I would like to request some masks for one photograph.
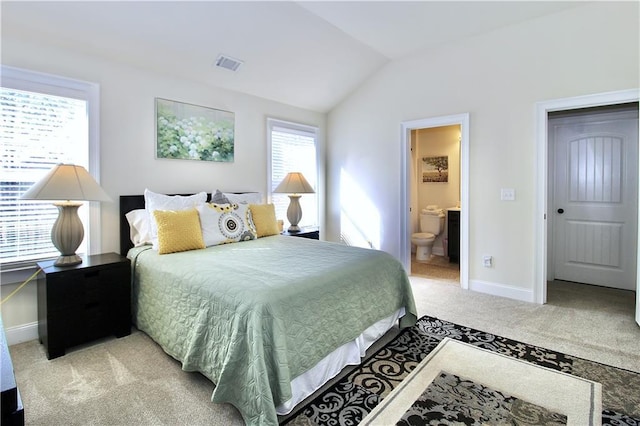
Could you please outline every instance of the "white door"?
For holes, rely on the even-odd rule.
[[[613,112],[600,112],[554,117],[549,120],[549,138],[554,148],[555,169],[553,196],[553,248],[555,279],[591,284],[630,290],[636,290],[638,191],[638,112],[636,108]]]

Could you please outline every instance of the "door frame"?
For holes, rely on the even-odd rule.
[[[462,289],[468,289],[469,283],[469,269],[468,265],[469,251],[469,112],[461,114],[405,121],[401,123],[401,168],[402,176],[401,180],[400,227],[400,259],[406,270],[411,272],[411,248],[410,244],[411,238],[410,200],[411,180],[411,131],[419,129],[441,127],[452,125],[459,125],[461,130],[460,149],[460,196],[461,206],[460,229],[460,284]]]
[[[547,223],[549,186],[548,175],[548,155],[549,151],[548,140],[548,112],[563,111],[576,109],[620,104],[640,101],[640,90],[636,89],[626,90],[537,102],[536,107],[536,119],[537,171],[536,188],[535,245],[534,302],[541,304],[547,303],[547,254],[548,234]],[[640,306],[640,291],[636,291],[636,306]],[[637,268],[636,287],[640,281],[637,276],[640,272],[640,268]],[[637,321],[640,321],[640,310],[637,309]],[[640,264],[640,250],[636,262]]]

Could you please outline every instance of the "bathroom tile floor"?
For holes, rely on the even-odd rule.
[[[459,270],[459,264],[455,263],[450,263],[448,257],[434,255],[426,262],[418,262],[414,259],[416,254],[412,253],[411,264],[411,275],[424,277],[436,280],[450,282],[458,285],[460,281]]]

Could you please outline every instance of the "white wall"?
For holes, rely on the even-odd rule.
[[[368,233],[380,236],[380,248],[399,257],[401,231],[399,227],[401,174],[401,122],[464,113],[470,113],[470,190],[469,223],[470,250],[469,263],[470,288],[489,287],[532,300],[534,281],[534,225],[536,169],[535,104],[539,101],[640,87],[638,2],[615,3],[599,2],[580,6],[563,12],[512,26],[395,61],[376,74],[329,114],[327,173],[328,178],[327,239],[337,240],[340,234],[341,198],[349,198],[340,191],[342,177],[349,176],[381,214],[379,223],[366,222],[370,209],[353,210],[349,212],[353,220],[368,224]],[[516,189],[516,201],[500,202],[500,187]],[[483,268],[480,261],[485,253],[494,256],[494,268]]]
[[[119,251],[118,197],[122,195],[141,194],[145,188],[166,193],[225,190],[234,191],[259,191],[266,194],[267,153],[266,118],[271,117],[320,127],[320,145],[324,143],[323,139],[326,115],[297,108],[232,91],[203,86],[162,74],[162,69],[155,72],[138,69],[48,45],[15,39],[3,32],[2,41],[2,64],[93,82],[100,83],[100,151],[101,185],[115,202],[103,203],[101,212],[102,252]],[[171,99],[235,112],[235,161],[231,163],[220,163],[179,160],[155,160],[154,97]],[[28,326],[37,320],[35,285],[29,285],[2,307],[2,317],[6,328]],[[3,298],[16,287],[3,279],[2,294]]]

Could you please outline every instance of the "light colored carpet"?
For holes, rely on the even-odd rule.
[[[227,404],[213,404],[210,400],[214,385],[201,374],[182,371],[179,363],[167,355],[144,333],[134,330],[131,335],[120,339],[108,339],[95,344],[70,351],[64,356],[48,361],[43,348],[37,341],[27,342],[10,347],[16,376],[25,409],[25,425],[199,425],[203,424],[222,425],[243,424],[237,409]]]
[[[242,425],[242,420],[235,408],[227,404],[214,404],[209,401],[214,385],[200,374],[182,372],[178,362],[169,357],[143,333],[135,331],[123,339],[108,339],[68,351],[67,355],[48,362],[41,345],[35,340],[10,347],[17,380],[24,401],[26,425],[134,425],[173,425],[177,424]],[[633,320],[635,293],[569,283],[554,282],[549,285],[549,304],[537,305],[461,290],[457,284],[411,276],[419,316],[427,315],[596,361],[640,372],[640,329]]]
[[[411,280],[419,316],[428,315],[495,334],[625,369],[640,372],[640,328],[635,322],[635,292],[560,281],[548,283],[548,304],[540,305],[463,290],[457,285],[412,276]]]

